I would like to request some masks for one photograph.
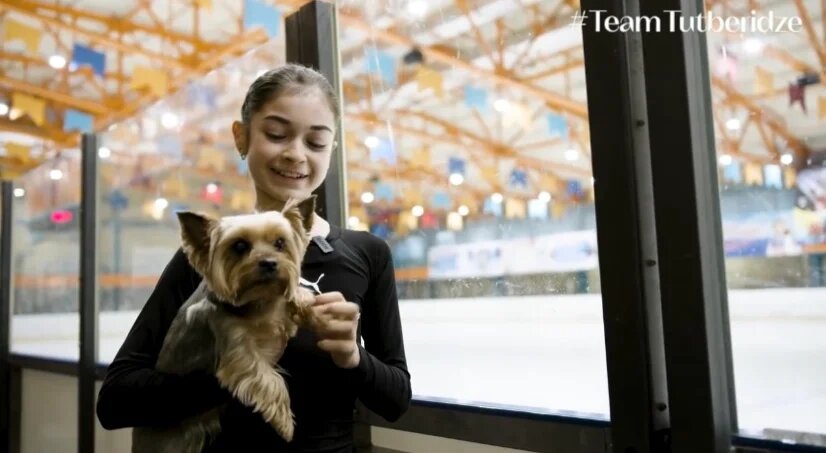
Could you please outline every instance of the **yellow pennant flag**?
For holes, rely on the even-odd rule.
[[[413,188],[407,188],[402,192],[402,196],[405,206],[411,207],[417,205],[424,205],[424,198],[420,190]]]
[[[198,161],[198,167],[205,169],[211,169],[217,172],[223,171],[225,167],[225,157],[223,152],[217,148],[209,147],[205,147],[201,151]]]
[[[13,143],[6,143],[5,147],[6,155],[9,158],[17,161],[21,165],[27,165],[30,160],[30,147],[24,145]]]
[[[153,94],[160,97],[166,94],[168,81],[166,72],[156,69],[140,66],[134,68],[132,75],[131,86],[134,89],[146,88]]]
[[[826,96],[821,96],[818,100],[818,118],[821,119],[826,119]]]
[[[29,53],[38,53],[41,41],[42,33],[38,28],[24,24],[10,18],[6,18],[3,24],[3,41],[8,43],[17,40],[21,40],[25,45]]]
[[[428,167],[430,164],[430,150],[427,148],[421,148],[414,151],[410,159],[411,164],[416,166],[423,167]]]
[[[26,114],[30,117],[35,124],[39,126],[43,126],[45,119],[45,101],[31,96],[15,92],[12,95],[12,102],[13,108],[19,112],[17,116],[11,117],[12,121],[21,115]]]
[[[177,198],[179,199],[188,197],[188,191],[186,185],[182,180],[180,176],[174,175],[176,176],[170,176],[164,181],[163,186],[163,191],[165,195],[169,198]]]
[[[18,170],[4,167],[0,164],[0,180],[12,181],[18,179],[22,174],[22,172]]]
[[[441,73],[426,67],[420,66],[417,71],[416,78],[419,90],[422,91],[426,90],[427,88],[431,88],[436,96],[443,97],[443,77]]]
[[[744,166],[744,181],[746,185],[763,185],[763,170],[761,166],[757,164],[751,163],[746,163]]]
[[[208,9],[212,9],[213,4],[213,0],[194,0],[195,5],[196,5],[201,8]]]
[[[783,176],[784,182],[784,186],[787,188],[793,188],[796,183],[796,170],[792,167],[785,167]]]
[[[526,217],[527,214],[526,209],[526,203],[520,199],[512,198],[508,198],[505,202],[505,217],[510,219],[511,218],[521,219]]]
[[[413,215],[410,210],[405,210],[401,212],[400,211],[396,227],[396,233],[401,236],[407,235],[410,232],[418,228],[418,218]]]
[[[553,175],[545,173],[546,174],[540,174],[540,186],[541,190],[546,191],[552,194],[559,191],[559,187],[560,183],[559,179]]]
[[[564,215],[566,208],[564,204],[560,202],[555,201],[551,203],[551,215],[553,219],[560,219]]]
[[[481,166],[480,170],[484,179],[490,184],[495,187],[499,185],[499,174],[496,166],[485,165],[487,166]]]
[[[755,95],[764,95],[772,93],[774,84],[773,79],[772,73],[758,66],[759,67],[755,67],[754,92]]]

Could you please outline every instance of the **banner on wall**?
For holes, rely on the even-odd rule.
[[[429,278],[438,279],[472,278],[541,273],[568,272],[589,270],[598,268],[597,240],[595,230],[583,230],[528,238],[435,246],[428,251],[428,268]]]

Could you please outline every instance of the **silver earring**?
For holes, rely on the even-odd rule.
[[[247,155],[246,154],[246,153],[242,154],[241,155],[241,159],[244,160],[245,160]]]

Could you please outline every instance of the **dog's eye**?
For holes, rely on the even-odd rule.
[[[239,239],[232,244],[232,250],[238,254],[242,254],[246,253],[249,249],[250,248],[250,244],[245,240],[241,239]]]
[[[283,238],[280,238],[276,240],[274,244],[275,248],[279,251],[282,251],[284,248],[285,242]]]

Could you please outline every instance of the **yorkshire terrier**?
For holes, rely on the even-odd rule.
[[[312,225],[315,200],[313,196],[301,202],[289,201],[281,212],[275,211],[216,219],[206,215],[181,211],[178,216],[182,229],[183,250],[194,269],[203,276],[203,282],[177,313],[164,340],[156,365],[158,371],[182,375],[196,371],[214,372],[220,384],[241,402],[253,408],[287,441],[291,441],[294,433],[294,420],[287,387],[276,365],[283,353],[289,339],[295,335],[299,325],[310,325],[312,292],[300,286],[301,263],[310,240],[308,233]],[[198,453],[220,433],[219,407],[172,426],[134,428],[132,451],[136,453]]]

